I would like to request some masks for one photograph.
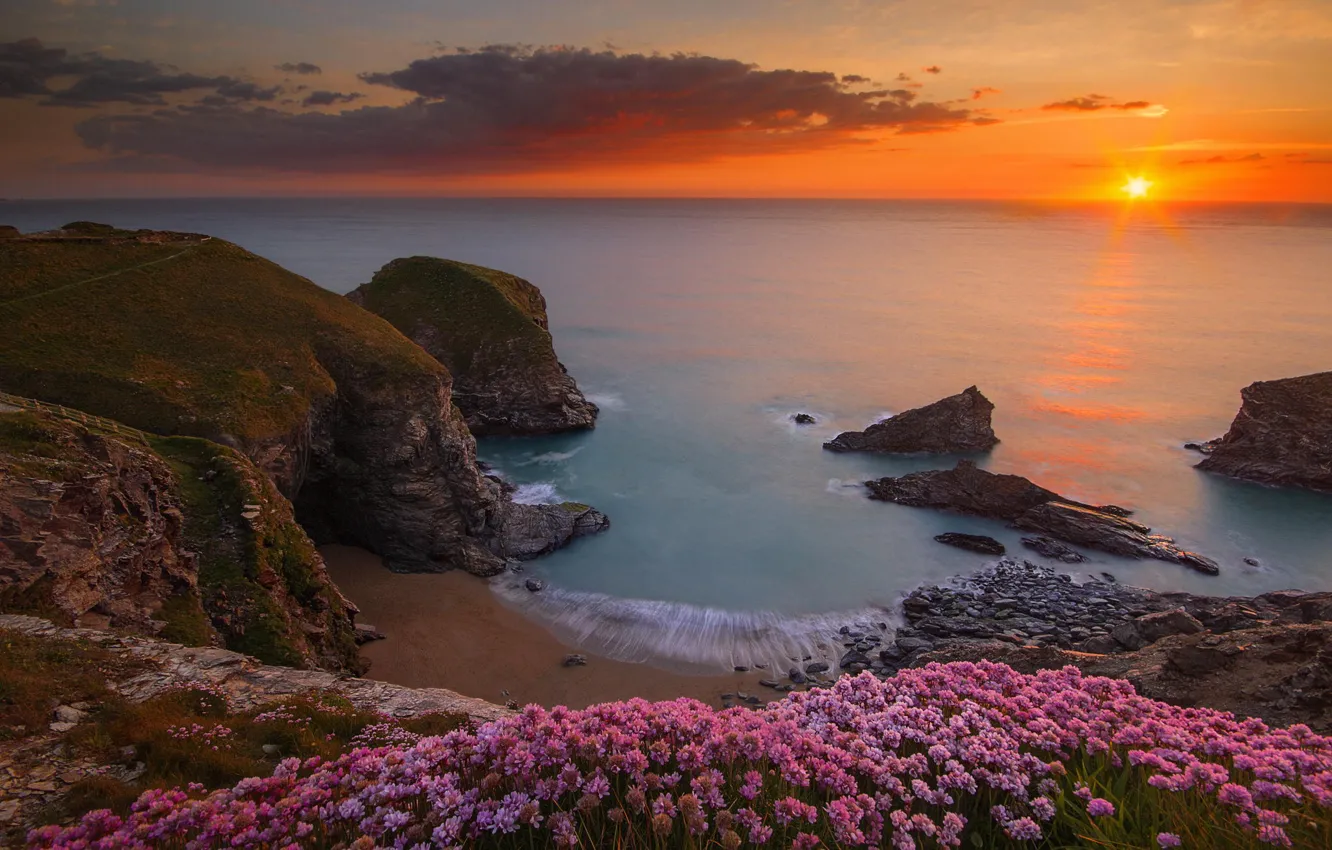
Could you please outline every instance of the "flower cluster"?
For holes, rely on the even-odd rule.
[[[234,732],[230,727],[220,724],[205,726],[197,723],[187,725],[169,726],[166,731],[171,738],[180,741],[192,742],[215,751],[219,751],[229,747]]]
[[[268,778],[253,778],[206,797],[187,790],[147,791],[124,820],[103,810],[70,827],[35,830],[29,837],[32,848],[325,846],[359,839],[367,847],[415,848],[534,843],[559,846],[762,845],[803,848],[823,846],[959,847],[970,832],[995,845],[1093,834],[1111,836],[1122,846],[1205,846],[1141,810],[1188,807],[1224,813],[1230,842],[1287,846],[1332,824],[1332,741],[1301,726],[1280,730],[1211,710],[1177,708],[1139,696],[1126,682],[1082,676],[1074,667],[1023,676],[1002,664],[932,664],[881,682],[869,674],[843,678],[831,689],[797,693],[762,710],[715,710],[695,701],[609,703],[577,711],[529,706],[516,716],[415,742],[360,748],[332,761],[287,759]],[[1156,823],[1142,835],[1114,831]]]

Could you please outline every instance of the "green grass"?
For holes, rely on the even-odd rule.
[[[0,242],[0,373],[0,384],[12,392],[72,406],[156,433],[216,437],[226,434],[247,442],[289,435],[302,425],[311,404],[334,393],[337,381],[349,375],[391,386],[397,380],[441,373],[441,366],[384,321],[308,280],[217,238],[185,249],[179,256],[141,269],[134,267],[182,252],[183,245],[53,239]]]
[[[101,668],[116,661],[108,651],[88,642],[39,638],[11,631],[0,631],[0,741],[15,739],[46,731],[55,707],[65,703],[103,699],[109,695]]]
[[[494,269],[431,257],[412,257],[393,261],[380,270],[359,292],[367,309],[383,317],[408,336],[414,338],[421,323],[438,329],[440,346],[428,346],[454,375],[469,375],[492,366],[476,355],[494,344],[503,344],[503,362],[515,357],[540,362],[553,358],[551,338],[545,327],[544,303],[537,288],[514,276]]]

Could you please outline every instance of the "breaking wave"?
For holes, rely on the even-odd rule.
[[[518,485],[512,496],[512,501],[519,504],[535,505],[540,504],[557,504],[566,501],[559,493],[554,482],[534,482]]]
[[[619,394],[613,393],[586,393],[585,398],[597,406],[601,411],[622,411],[626,409],[627,405]]]
[[[880,634],[886,646],[899,618],[890,608],[874,606],[857,610],[817,614],[790,615],[769,611],[733,611],[674,602],[622,598],[554,587],[533,594],[523,586],[524,575],[507,573],[492,581],[492,588],[504,603],[548,628],[562,641],[602,656],[629,662],[642,662],[683,672],[726,672],[739,666],[770,671],[778,677],[794,665],[823,660],[835,670],[847,639],[839,631],[844,625],[864,634]]]

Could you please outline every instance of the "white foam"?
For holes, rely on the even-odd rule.
[[[826,492],[842,495],[853,496],[859,496],[864,494],[863,482],[858,480],[834,478],[830,478],[825,487]]]
[[[544,465],[553,465],[565,462],[571,459],[584,448],[580,446],[565,452],[548,452],[539,454],[520,462],[516,465],[525,466],[537,464]]]
[[[541,504],[558,504],[566,500],[558,493],[555,483],[550,482],[534,482],[518,485],[512,496],[512,501],[518,504],[536,505]]]
[[[877,424],[893,417],[898,414],[896,412],[889,410],[883,410],[876,414],[871,423],[872,424]]]
[[[822,440],[830,434],[838,433],[838,429],[833,424],[834,417],[830,414],[805,408],[790,409],[766,407],[765,412],[773,423],[782,426],[790,433],[800,435],[815,436]],[[816,420],[814,423],[802,424],[795,422],[794,416],[802,413],[810,415]]]
[[[492,582],[492,588],[505,603],[545,625],[564,642],[616,660],[645,663],[682,671],[723,672],[742,666],[757,669],[759,664],[777,678],[791,667],[815,661],[827,662],[835,672],[847,639],[838,632],[842,626],[855,626],[860,632],[881,634],[885,647],[899,618],[890,609],[877,607],[823,614],[787,615],[769,611],[732,611],[673,602],[621,598],[549,586],[538,594],[527,591],[519,577],[506,573]]]
[[[597,406],[601,411],[622,411],[626,409],[627,405],[619,394],[606,392],[608,393],[586,393],[585,398]]]

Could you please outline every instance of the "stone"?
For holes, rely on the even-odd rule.
[[[1117,651],[1121,648],[1119,642],[1109,635],[1096,635],[1088,638],[1080,643],[1077,648],[1081,651],[1090,653],[1103,654],[1109,654]]]
[[[788,671],[788,677],[794,684],[804,684],[807,680],[806,674],[797,667],[791,667]],[[828,665],[822,665],[824,671],[828,670]]]
[[[53,732],[60,734],[65,733],[75,728],[77,724],[72,722],[62,721],[49,723],[49,729]]]
[[[814,675],[826,672],[830,669],[829,665],[824,662],[815,662],[804,665],[804,673],[810,675]]]
[[[1210,558],[1181,548],[1170,538],[1152,533],[1149,527],[1117,515],[1084,506],[1052,500],[1034,507],[1015,518],[1014,524],[1021,529],[1038,531],[1061,540],[1125,557],[1150,558],[1174,562],[1208,575],[1219,575],[1219,566]]]
[[[839,662],[839,668],[848,670],[861,669],[866,669],[870,667],[872,663],[871,659],[863,653],[852,650],[842,656]]]
[[[544,589],[544,583],[541,579],[530,578],[525,580],[524,585],[527,590],[531,592],[538,592]]]
[[[1255,382],[1241,391],[1242,405],[1228,432],[1223,436],[1206,444],[1206,457],[1196,466],[1201,470],[1276,486],[1291,486],[1332,493],[1332,375],[1331,371],[1287,379]]]
[[[838,452],[910,453],[953,453],[987,451],[999,442],[991,426],[991,414],[995,406],[973,385],[962,392],[921,408],[912,409],[874,424],[861,432],[845,432],[823,445],[825,449]]]
[[[996,539],[987,536],[953,532],[949,532],[934,536],[934,540],[940,543],[983,554],[1002,555],[1006,552],[1004,545]]]
[[[765,678],[760,680],[759,685],[773,689],[779,689],[782,684],[774,680]]]
[[[53,713],[55,720],[63,723],[76,724],[83,722],[87,717],[87,712],[72,707],[67,705],[61,705],[56,708]]]
[[[582,654],[573,653],[565,655],[561,665],[567,667],[582,666],[586,666],[588,662],[587,657]]]
[[[282,750],[277,744],[264,744],[261,748],[266,755],[277,755]]]
[[[914,637],[900,637],[895,640],[895,646],[903,653],[908,654],[913,652],[932,649],[933,645],[931,641],[922,638]]]
[[[1116,626],[1110,633],[1113,640],[1125,648],[1131,650],[1140,649],[1149,644],[1138,631],[1136,622],[1129,621]]]
[[[1021,543],[1026,547],[1045,557],[1065,563],[1081,563],[1087,561],[1086,557],[1070,546],[1054,538],[1042,535],[1033,537],[1021,537]]]
[[[373,626],[368,624],[355,624],[355,639],[358,645],[362,645],[369,642],[386,639],[386,635]]]
[[[1182,607],[1173,610],[1150,614],[1136,618],[1134,622],[1138,633],[1146,643],[1150,644],[1170,635],[1183,634],[1195,634],[1205,630],[1203,624],[1196,618],[1187,613]]]
[[[793,415],[792,418],[793,422],[799,425],[812,425],[817,423],[817,419],[810,414],[801,412]]]

